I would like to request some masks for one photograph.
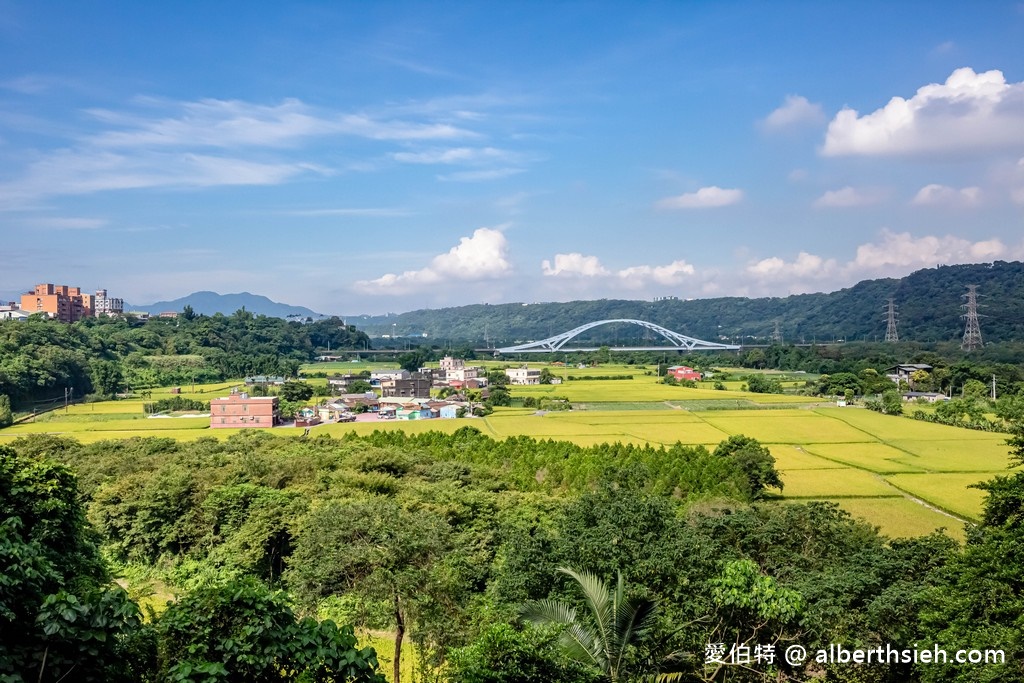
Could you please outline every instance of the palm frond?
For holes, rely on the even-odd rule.
[[[596,627],[602,641],[607,643],[613,630],[614,610],[613,602],[607,586],[603,580],[595,574],[581,570],[576,570],[566,567],[559,567],[558,571],[567,575],[574,579],[580,587],[584,595],[586,605],[593,615]]]
[[[520,607],[519,612],[520,619],[538,625],[542,625],[551,623],[565,625],[570,625],[578,623],[577,611],[567,604],[552,600],[545,599],[529,602]]]

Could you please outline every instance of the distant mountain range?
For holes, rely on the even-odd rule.
[[[962,303],[969,284],[978,285],[983,341],[1024,341],[1024,262],[997,262],[989,264],[952,265],[920,270],[902,278],[867,280],[839,291],[766,298],[669,299],[656,301],[618,300],[609,299],[555,303],[480,304],[449,308],[422,310],[384,316],[346,316],[345,320],[371,336],[424,337],[436,341],[470,342],[475,345],[501,346],[524,341],[543,339],[594,321],[613,319],[641,319],[699,339],[737,343],[768,343],[776,329],[785,342],[884,340],[886,331],[885,305],[891,296],[898,310],[898,331],[900,340],[926,342],[955,342],[963,336]],[[579,342],[586,340],[621,346],[650,334],[634,324],[599,326],[575,339]]]
[[[170,311],[181,312],[187,304],[198,314],[211,315],[218,313],[229,315],[242,308],[254,314],[282,318],[298,317],[302,319],[309,317],[316,319],[326,316],[304,307],[275,302],[265,296],[248,293],[220,294],[210,291],[201,291],[170,301],[162,301],[146,305],[125,304],[125,310],[146,312],[152,315]]]

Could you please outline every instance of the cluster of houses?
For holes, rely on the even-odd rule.
[[[376,370],[369,374],[339,374],[327,378],[333,397],[317,405],[307,405],[296,412],[296,427],[310,427],[324,423],[356,421],[359,415],[371,415],[369,419],[390,420],[410,420],[454,418],[472,409],[466,390],[478,391],[482,401],[488,397],[488,381],[485,368],[466,365],[464,360],[445,356],[441,361],[439,368],[421,368],[413,373],[403,369]],[[245,391],[211,401],[211,428],[272,427],[281,423],[278,396],[252,396]],[[510,385],[535,385],[541,382],[541,370],[524,367],[505,369]],[[286,378],[278,376],[254,376],[245,378],[246,385],[277,386],[284,384]],[[450,394],[444,399],[432,397],[432,391],[445,389],[450,388]],[[351,391],[357,382],[371,385],[369,391]]]

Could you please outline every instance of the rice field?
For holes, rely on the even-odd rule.
[[[605,366],[598,368],[551,368],[558,374],[634,374],[634,380],[574,380],[558,385],[511,387],[513,398],[550,395],[567,396],[577,409],[571,411],[539,413],[531,408],[499,408],[485,419],[381,421],[318,425],[311,432],[336,438],[380,430],[451,432],[470,425],[497,439],[521,435],[542,439],[566,440],[585,446],[607,443],[703,445],[711,449],[731,435],[743,434],[757,439],[771,449],[784,482],[783,501],[830,500],[894,536],[916,535],[945,526],[953,537],[963,538],[962,520],[978,520],[985,493],[967,486],[1007,472],[1008,458],[1004,435],[971,431],[858,409],[812,406],[805,397],[660,385],[643,367]],[[89,443],[110,439],[153,436],[189,441],[201,438],[227,438],[241,429],[209,429],[209,417],[145,418],[142,404],[174,395],[167,388],[153,391],[149,397],[76,405],[0,430],[0,444],[31,434],[48,433],[68,436]],[[190,387],[180,396],[205,401],[228,394],[238,381]],[[299,436],[303,429],[279,428],[274,433]],[[337,363],[342,372],[369,365]],[[331,372],[330,364],[313,364],[309,370]]]

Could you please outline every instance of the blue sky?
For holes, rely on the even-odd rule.
[[[900,275],[937,264],[1021,259],[1024,250],[1024,2],[820,3],[809,2],[481,3],[0,2],[0,293],[10,295],[44,281],[101,288],[139,305],[200,290],[249,291],[328,313],[375,313],[470,303],[614,298],[758,296],[834,290],[867,278]]]

